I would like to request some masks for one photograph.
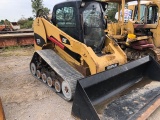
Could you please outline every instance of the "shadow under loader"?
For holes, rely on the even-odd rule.
[[[107,71],[102,72],[88,77],[80,80],[77,83],[76,90],[73,102],[72,111],[72,115],[83,120],[101,120],[99,119],[106,120],[128,120],[137,119],[155,102],[160,99],[160,65],[153,59],[149,56],[147,56],[142,58],[126,64]]]

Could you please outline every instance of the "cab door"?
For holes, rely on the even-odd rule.
[[[78,12],[79,12],[77,5],[75,3],[77,2],[65,2],[67,3],[62,3],[55,6],[53,10],[54,17],[53,20],[55,25],[70,36],[79,41],[81,41],[80,30],[80,21]]]

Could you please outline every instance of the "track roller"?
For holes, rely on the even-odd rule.
[[[66,99],[66,100],[70,101],[71,100],[73,96],[69,83],[67,81],[63,81],[62,84],[62,92]]]
[[[71,66],[56,53],[53,50],[49,49],[44,49],[42,50],[36,51],[34,54],[30,64],[30,70],[33,76],[39,80],[40,80],[52,89],[54,89],[54,93],[55,92],[61,97],[65,100],[68,101],[72,100],[74,94],[77,81],[78,80],[84,77],[83,75]]]
[[[32,62],[30,65],[30,69],[32,74],[35,75],[36,73],[36,65]]]
[[[41,78],[41,74],[40,70],[37,70],[36,73],[37,78],[41,79],[39,78]]]
[[[45,73],[42,73],[42,80],[45,84],[47,81],[47,77]]]
[[[59,92],[57,93],[61,92],[61,83],[57,80],[55,80],[55,88],[56,92]]]
[[[51,77],[47,77],[47,83],[49,87],[52,87],[53,83],[53,81]]]

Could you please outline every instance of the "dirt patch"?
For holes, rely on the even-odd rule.
[[[34,51],[33,47],[29,46],[31,47],[20,48],[8,50],[1,50],[0,57],[0,62],[1,60],[0,67],[0,97],[2,98],[2,102],[4,109],[5,115],[7,120],[45,120],[43,119],[50,120],[72,120],[73,118],[71,115],[71,110],[72,102],[67,102],[65,101],[54,93],[50,88],[34,78],[30,73],[29,68],[29,63],[31,59],[32,55]]]

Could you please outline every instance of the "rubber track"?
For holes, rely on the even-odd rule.
[[[75,90],[75,89],[77,81],[78,80],[82,78],[84,78],[84,76],[79,72],[71,66],[58,55],[52,50],[48,49],[44,50],[42,50],[36,51],[37,55],[38,53],[40,57],[41,56],[46,63],[59,75],[62,79],[68,82],[71,88],[73,94],[74,96]]]

